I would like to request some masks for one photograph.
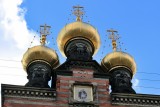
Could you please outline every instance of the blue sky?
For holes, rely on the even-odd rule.
[[[100,60],[108,53],[113,52],[109,45],[111,42],[108,37],[106,30],[112,28],[118,30],[121,38],[120,41],[123,42],[122,49],[134,57],[137,64],[137,74],[134,76],[133,83],[136,87],[134,87],[137,93],[150,94],[160,94],[160,75],[159,71],[160,49],[160,41],[159,43],[160,35],[159,31],[160,27],[160,5],[159,7],[160,1],[158,0],[23,0],[14,0],[17,4],[12,3],[8,1],[8,3],[2,5],[7,7],[9,2],[10,5],[14,4],[17,8],[23,11],[16,10],[18,11],[18,17],[21,17],[21,19],[16,19],[25,25],[24,31],[30,32],[26,35],[30,35],[30,39],[26,39],[30,42],[33,38],[33,35],[37,35],[36,31],[39,30],[39,26],[46,23],[52,27],[52,34],[48,36],[49,46],[58,52],[59,57],[62,64],[66,60],[60,54],[56,44],[56,39],[61,29],[67,24],[75,21],[74,15],[69,15],[71,14],[72,6],[79,5],[84,6],[85,12],[84,22],[88,22],[92,25],[97,28],[101,38],[101,47],[98,52],[94,57],[100,64]],[[9,59],[16,60],[20,61],[22,57],[18,57],[18,55],[21,56],[26,50],[29,46],[29,43],[23,40],[24,33],[21,26],[17,31],[20,36],[15,36],[13,40],[8,36],[4,36],[5,39],[0,39],[1,44],[0,49],[3,49],[4,51],[3,55],[1,55],[0,59]],[[1,83],[23,84],[28,80],[24,79],[26,75],[23,70],[20,71],[24,73],[17,72],[18,74],[11,72],[18,69],[14,69],[4,68],[6,72],[5,74],[0,71],[1,74],[4,74],[2,78],[8,78],[6,74],[14,75],[14,81],[7,82],[1,79]],[[6,19],[1,16],[5,16],[5,14],[0,14],[0,24],[0,34],[5,34],[12,29],[7,29],[2,25],[2,21]],[[8,47],[13,47],[15,43],[19,44],[23,44],[23,47],[19,48],[14,47],[9,50]],[[16,62],[4,62],[8,63],[13,63],[11,67],[21,67],[21,64],[15,64]],[[16,75],[20,75],[22,77],[17,78]],[[6,53],[9,53],[13,51],[12,55]],[[25,46],[21,41],[22,42],[26,42]],[[13,24],[15,28],[17,24]],[[5,28],[6,32],[3,32],[4,28]],[[15,53],[15,49],[17,49],[17,53]],[[24,81],[21,83],[17,82],[19,81]],[[1,11],[5,10],[5,8],[0,10]],[[22,50],[19,53],[18,49]],[[0,64],[4,63],[2,60]],[[12,19],[11,22],[16,20]],[[23,39],[17,39],[21,37]],[[137,86],[142,86],[138,88]],[[37,42],[36,40],[33,42]]]

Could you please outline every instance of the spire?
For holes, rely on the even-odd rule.
[[[117,51],[117,41],[120,37],[116,34],[114,33],[118,33],[118,31],[111,29],[106,31],[112,33],[109,35],[109,39],[113,40],[112,41],[112,45],[113,51]]]
[[[50,29],[52,27],[45,24],[43,25],[41,25],[40,28],[40,32],[41,40],[40,41],[41,45],[45,45],[46,41],[46,36],[50,34]]]
[[[84,7],[77,5],[79,6],[73,6],[74,11],[73,14],[77,17],[76,20],[77,21],[81,21],[81,16],[83,16],[84,12],[85,11],[82,11]]]

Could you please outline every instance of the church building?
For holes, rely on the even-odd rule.
[[[46,40],[49,33],[50,26],[46,25],[40,26],[41,45],[35,46],[28,49],[24,54],[22,60],[22,65],[27,75],[28,82],[22,86],[6,84],[1,84],[2,103],[2,107],[160,107],[160,96],[156,95],[141,94],[137,94],[133,88],[131,81],[133,77],[136,72],[136,63],[133,57],[128,53],[121,51],[117,49],[117,40],[120,38],[116,35],[118,31],[111,29],[106,31],[110,32],[109,38],[111,39],[112,43],[113,52],[109,53],[103,58],[101,63],[99,63],[95,60],[93,60],[93,55],[95,55],[100,47],[101,43],[100,39],[101,39],[97,29],[89,23],[83,22],[82,17],[84,13],[81,6],[74,6],[74,12],[73,12],[76,17],[76,21],[68,24],[64,26],[59,33],[57,37],[57,43],[59,50],[64,57],[66,57],[66,61],[64,63],[60,64],[58,55],[55,50],[50,48],[46,46]],[[51,81],[51,85],[48,85],[49,81]]]

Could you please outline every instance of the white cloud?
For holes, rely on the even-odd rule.
[[[31,41],[32,41],[34,36],[37,35],[34,31],[27,28],[27,24],[25,18],[24,18],[26,11],[26,9],[20,7],[21,3],[22,5],[23,0],[0,0],[0,50],[1,50],[0,54],[0,83],[10,84],[23,85],[27,82],[26,75],[25,71],[22,69],[21,60],[24,53],[30,45]],[[39,44],[38,38],[36,38],[33,43],[34,44],[32,45]],[[1,59],[16,60],[20,62],[9,61],[5,61],[1,60]],[[10,67],[17,67],[15,68],[8,68]]]
[[[45,45],[48,46],[49,46],[50,42],[51,41],[47,41]]]
[[[135,91],[139,91],[140,89],[141,88],[137,86],[139,86],[139,80],[136,78],[135,77],[132,81],[133,87],[135,90]]]
[[[133,81],[133,87],[137,87],[139,85],[139,81],[136,77]]]

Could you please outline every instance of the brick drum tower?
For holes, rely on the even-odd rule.
[[[160,107],[160,96],[151,95],[137,94],[132,87],[131,81],[133,76],[136,72],[136,64],[133,57],[127,53],[117,50],[117,40],[119,37],[115,34],[118,32],[112,29],[107,31],[111,34],[109,37],[112,41],[113,52],[106,55],[102,60],[101,64],[92,58],[93,56],[98,50],[100,46],[100,36],[96,28],[89,24],[82,21],[83,11],[83,7],[79,6],[73,6],[74,12],[73,12],[76,17],[76,21],[66,25],[60,32],[57,38],[57,44],[60,51],[62,55],[66,57],[66,61],[59,65],[59,59],[57,53],[49,47],[45,46],[46,38],[49,33],[50,26],[46,25],[40,27],[41,41],[41,45],[32,47],[27,50],[23,56],[22,60],[22,64],[28,76],[27,75],[28,82],[24,86],[20,86],[12,85],[2,84],[2,107],[117,107],[130,107],[141,106],[146,107],[155,106]],[[51,79],[51,85],[48,85],[48,83]],[[111,87],[111,91],[109,91],[109,86]]]

